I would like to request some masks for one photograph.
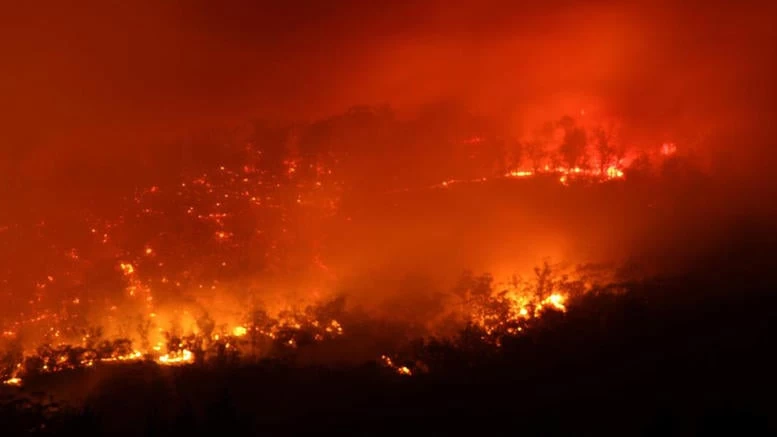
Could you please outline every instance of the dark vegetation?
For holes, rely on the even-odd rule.
[[[410,342],[396,364],[412,366],[417,373],[407,378],[373,361],[359,366],[302,366],[291,358],[266,360],[256,363],[227,362],[215,365],[168,368],[142,363],[40,376],[46,381],[32,381],[19,392],[5,395],[0,418],[4,436],[28,433],[82,435],[150,435],[287,434],[333,432],[368,434],[427,431],[449,433],[466,429],[495,430],[505,434],[718,434],[757,435],[777,432],[774,399],[776,361],[771,352],[776,327],[772,318],[777,299],[771,270],[775,240],[771,227],[742,223],[732,244],[718,246],[716,251],[700,257],[684,273],[623,284],[627,293],[593,292],[576,298],[565,313],[549,313],[520,335],[504,337],[500,349],[485,341],[472,326],[453,339]],[[90,387],[82,403],[59,404],[37,389],[56,383]],[[424,362],[430,371],[424,373],[415,360]]]

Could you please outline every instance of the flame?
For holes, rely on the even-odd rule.
[[[607,178],[612,179],[622,178],[625,176],[624,172],[620,169],[614,166],[611,166],[606,169],[605,175],[606,173]]]
[[[534,172],[526,170],[514,170],[509,172],[504,176],[509,177],[529,177],[534,175]]]
[[[625,178],[625,169],[617,165],[609,165],[603,171],[597,168],[568,167],[560,166],[553,168],[546,166],[542,169],[535,171],[520,169],[511,170],[504,175],[505,178],[524,178],[541,175],[553,175],[558,177],[559,182],[566,185],[571,178],[599,182],[603,182]]]
[[[21,386],[22,384],[22,379],[17,377],[12,377],[3,381],[3,384],[7,385],[16,386]]]
[[[215,331],[209,338],[212,345],[220,345],[224,351],[237,351],[253,343],[256,336],[263,336],[285,347],[293,349],[300,347],[298,334],[311,331],[315,341],[322,341],[344,335],[344,328],[337,319],[318,319],[313,311],[281,311],[276,319],[256,318],[250,323],[234,326],[229,332]],[[483,305],[504,305],[506,313],[490,312],[477,304],[470,304],[471,322],[481,327],[488,336],[495,335],[493,343],[496,347],[500,346],[499,335],[519,335],[524,329],[524,322],[542,316],[547,309],[566,312],[568,296],[562,290],[554,290],[541,299],[526,285],[515,284],[512,288],[501,292],[495,291]],[[69,348],[54,350],[51,354],[43,356],[42,372],[49,373],[79,367],[90,368],[102,363],[118,363],[142,360],[146,357],[157,356],[154,360],[158,365],[171,366],[182,366],[194,363],[196,351],[207,352],[200,346],[203,339],[201,335],[194,334],[179,338],[173,337],[166,346],[160,341],[152,347],[154,353],[144,353],[136,348],[126,352],[115,352],[108,356],[98,356],[88,349],[82,349],[80,360],[73,362],[72,353],[74,349]],[[382,355],[381,359],[384,365],[400,375],[412,376],[416,370],[406,365],[398,365],[387,355]],[[13,374],[4,382],[9,385],[21,383],[21,375]],[[416,362],[415,367],[423,370],[423,363]],[[249,342],[245,339],[250,333],[253,339]],[[81,340],[88,342],[89,334]],[[166,347],[167,353],[159,354]]]
[[[112,362],[119,361],[117,362],[137,361],[143,359],[143,354],[136,350],[131,353],[124,355],[120,355],[113,357],[105,358],[98,360],[101,362]]]
[[[385,366],[393,370],[398,374],[405,376],[412,376],[412,371],[406,366],[399,366],[395,365],[391,358],[386,355],[382,355],[381,358]]]
[[[194,361],[194,354],[189,350],[185,349],[178,352],[173,352],[163,355],[158,358],[158,363],[164,365],[176,365],[189,364]]]
[[[566,307],[563,303],[566,301],[566,297],[558,293],[554,293],[549,296],[537,305],[537,312],[541,311],[544,308],[549,306],[554,308],[559,311],[566,312]]]
[[[154,294],[157,289],[173,290],[174,294],[195,290],[207,299],[218,300],[229,285],[223,274],[239,265],[245,253],[255,254],[275,271],[285,266],[278,261],[287,249],[316,239],[300,234],[288,239],[291,221],[314,214],[329,218],[338,212],[340,183],[330,176],[338,170],[321,163],[308,166],[303,160],[285,159],[279,175],[267,175],[251,164],[243,164],[233,169],[225,164],[190,179],[163,186],[153,185],[136,196],[129,212],[117,217],[84,218],[77,228],[109,255],[111,274],[122,280],[126,294],[103,302],[76,291],[56,303],[69,311],[76,306],[100,309],[112,324],[140,320],[145,332],[132,338],[133,349],[125,348],[97,356],[93,338],[71,329],[74,318],[68,318],[67,311],[43,310],[40,303],[51,290],[77,290],[85,288],[67,278],[82,276],[84,266],[93,264],[88,248],[65,246],[66,269],[38,271],[30,288],[36,293],[30,301],[32,310],[1,331],[3,337],[22,337],[25,327],[36,326],[43,332],[43,341],[55,349],[69,343],[79,345],[89,352],[74,358],[57,349],[40,368],[48,373],[80,366],[91,367],[104,363],[139,361],[145,357],[162,365],[187,365],[206,350],[197,341],[245,352],[248,343],[273,342],[274,346],[289,348],[303,347],[303,331],[319,342],[345,335],[346,327],[332,317],[320,317],[300,311],[279,311],[268,314],[266,323],[249,320],[239,303],[229,308],[232,313],[205,334],[191,315],[183,316],[178,308],[157,304]],[[481,327],[489,334],[517,334],[524,329],[528,320],[540,317],[547,311],[566,311],[570,296],[558,288],[538,296],[525,289],[513,288],[501,296],[491,296],[488,305],[507,309],[504,313],[491,312],[474,304],[462,310],[468,321]],[[449,189],[458,184],[481,183],[502,179],[549,178],[567,186],[578,181],[604,183],[625,179],[629,168],[627,159],[601,158],[566,166],[549,159],[530,167],[518,165],[510,169],[466,179],[450,178],[429,187]],[[187,257],[190,245],[170,246],[165,238],[176,226],[194,229],[203,239],[204,252],[214,257]],[[166,333],[162,328],[182,320],[181,335],[189,339],[165,345]],[[247,236],[241,220],[272,214],[276,214]],[[149,226],[151,233],[136,235],[136,223],[161,219],[164,226]],[[384,354],[383,362],[401,375],[411,375],[417,367],[397,366]],[[308,261],[335,277],[316,249]],[[657,152],[667,157],[678,150],[674,143],[664,143]],[[5,382],[10,385],[28,375],[7,373]],[[473,136],[471,144],[479,144],[489,140]],[[269,226],[278,221],[274,234],[261,227]],[[27,358],[41,353],[25,351]]]
[[[134,274],[135,273],[135,269],[133,265],[129,263],[126,263],[122,262],[121,264],[120,262],[120,267],[125,276],[129,276]]]

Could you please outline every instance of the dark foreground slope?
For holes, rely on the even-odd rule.
[[[551,314],[527,334],[510,339],[496,352],[476,342],[428,343],[420,351],[436,370],[404,378],[374,363],[348,368],[299,367],[274,361],[244,366],[161,368],[149,363],[116,367],[91,372],[53,375],[50,385],[79,385],[89,396],[71,407],[53,404],[45,394],[23,393],[27,400],[3,400],[0,427],[4,436],[32,433],[64,435],[277,435],[330,432],[367,435],[424,432],[442,433],[491,432],[502,434],[701,434],[756,435],[777,433],[776,364],[773,352],[776,329],[773,316],[777,298],[774,274],[774,234],[751,227],[740,228],[733,244],[723,245],[707,256],[701,256],[680,275],[631,283],[627,294],[590,294],[573,303],[566,314]]]

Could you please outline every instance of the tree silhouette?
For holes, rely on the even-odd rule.
[[[536,282],[535,293],[537,300],[542,301],[552,294],[554,284],[553,283],[552,269],[547,261],[544,261],[542,267],[535,267]]]
[[[17,364],[22,362],[23,358],[23,349],[21,341],[14,341],[4,350],[0,356],[0,379],[7,379],[17,370],[16,368]]]
[[[587,136],[584,128],[577,126],[575,120],[569,116],[565,116],[560,120],[559,124],[564,130],[564,137],[559,149],[560,154],[566,165],[570,168],[577,167],[583,164],[586,153]]]
[[[526,155],[530,162],[532,167],[532,171],[536,172],[541,168],[542,162],[547,156],[544,143],[537,141],[530,141],[524,144]]]
[[[521,165],[526,155],[528,154],[524,144],[518,141],[513,139],[505,141],[504,164],[506,170],[510,170]]]
[[[258,353],[261,352],[261,347],[265,345],[269,333],[271,333],[277,324],[277,320],[274,319],[267,314],[266,310],[259,308],[255,308],[250,312],[248,321],[249,323],[248,335],[250,344],[252,358],[256,358]]]
[[[594,131],[595,143],[600,173],[604,174],[609,167],[617,163],[617,152],[612,143],[613,135],[611,130],[607,130],[603,127],[599,127]]]

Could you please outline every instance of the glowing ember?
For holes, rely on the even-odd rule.
[[[612,166],[611,166],[607,168],[606,172],[606,176],[611,179],[621,178],[624,177],[624,172],[616,167]]]
[[[391,358],[385,355],[381,355],[381,359],[386,367],[390,368],[398,374],[406,376],[412,376],[412,370],[405,366],[399,366],[395,365]]]
[[[22,382],[22,379],[17,377],[13,377],[3,381],[3,384],[13,386],[21,386]]]
[[[124,262],[120,263],[120,267],[123,273],[128,276],[134,274],[135,270],[134,266],[132,264],[128,263],[122,263]]]
[[[509,172],[505,175],[508,177],[527,177],[531,176],[535,173],[534,172],[525,170],[514,170]]]

